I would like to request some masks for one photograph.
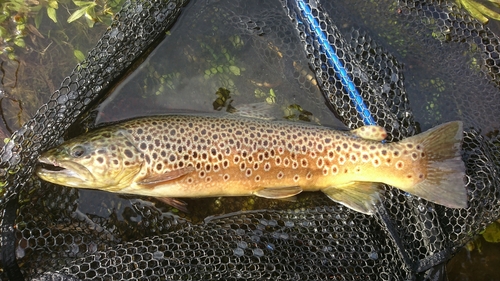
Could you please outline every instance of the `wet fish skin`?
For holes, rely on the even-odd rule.
[[[143,195],[163,198],[255,195],[268,198],[286,198],[304,191],[322,191],[333,200],[360,212],[372,214],[376,205],[380,200],[379,183],[388,184],[433,202],[452,208],[462,208],[467,206],[467,197],[464,180],[465,167],[460,155],[462,138],[462,123],[458,121],[443,124],[419,135],[394,143],[381,143],[386,135],[384,128],[369,125],[349,132],[301,123],[280,122],[234,116],[186,115],[168,115],[139,118],[108,126],[67,141],[60,146],[42,154],[39,162],[60,167],[57,169],[40,166],[36,172],[39,177],[50,182],[73,187],[98,189],[114,192]]]

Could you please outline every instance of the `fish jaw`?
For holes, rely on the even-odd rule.
[[[47,157],[41,156],[38,161],[43,165],[38,166],[35,173],[42,179],[46,181],[65,186],[86,188],[91,187],[96,180],[90,171],[84,166],[76,162],[64,160],[58,161],[53,157]]]

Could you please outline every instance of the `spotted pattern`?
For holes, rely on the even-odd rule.
[[[146,178],[150,175],[176,175],[166,177],[165,184],[176,182],[176,188],[183,189],[176,194],[187,192],[186,196],[223,195],[227,194],[236,195],[252,194],[261,188],[300,186],[307,190],[316,190],[360,180],[364,181],[383,182],[388,177],[413,181],[426,179],[426,169],[412,169],[421,166],[426,157],[425,147],[421,144],[405,143],[383,143],[373,140],[385,138],[385,130],[375,126],[363,127],[349,133],[311,125],[286,122],[277,122],[236,117],[190,116],[163,116],[139,118],[122,123],[111,128],[125,136],[123,140],[112,144],[100,134],[95,136],[94,141],[103,147],[82,156],[102,170],[117,170],[122,167],[141,165],[141,175]]]

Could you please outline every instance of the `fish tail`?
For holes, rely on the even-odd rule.
[[[455,121],[440,125],[425,132],[402,141],[402,143],[411,143],[422,146],[426,155],[427,161],[426,166],[427,174],[424,180],[409,188],[405,188],[405,191],[423,198],[429,201],[451,208],[463,208],[467,207],[467,191],[465,187],[465,166],[461,156],[461,147],[463,136],[463,125],[461,121]]]

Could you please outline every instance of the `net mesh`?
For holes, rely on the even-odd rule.
[[[128,279],[175,280],[327,280],[412,280],[429,278],[430,270],[447,260],[472,238],[500,215],[498,172],[500,166],[499,107],[498,36],[452,4],[441,1],[292,1],[194,1],[184,8],[186,1],[142,1],[127,3],[97,45],[63,82],[50,100],[14,135],[1,152],[0,176],[3,196],[0,204],[2,224],[1,247],[2,279],[67,280],[117,280]],[[172,93],[184,95],[194,104],[210,101],[218,89],[228,89],[234,97],[248,89],[266,89],[266,98],[274,98],[266,83],[279,80],[271,89],[290,94],[286,97],[276,97],[278,104],[297,100],[306,108],[324,107],[323,101],[348,128],[356,128],[366,122],[342,78],[332,65],[322,40],[308,22],[306,10],[310,12],[336,53],[375,122],[387,130],[391,141],[399,140],[440,123],[458,119],[463,120],[466,128],[462,155],[466,166],[469,207],[465,209],[448,209],[386,186],[383,204],[375,216],[366,216],[334,203],[320,193],[300,194],[296,203],[254,198],[211,198],[192,201],[204,208],[193,208],[191,214],[176,214],[131,196],[126,200],[107,193],[94,194],[41,182],[32,175],[39,153],[56,144],[71,125],[78,131],[98,117],[94,110],[129,69],[153,50],[181,13],[181,18],[164,41],[171,56],[156,70],[160,75],[138,76],[145,84],[132,86],[132,92],[140,91],[151,102],[151,94],[169,85],[167,100],[157,100],[175,107],[175,100],[168,100]],[[230,60],[233,53],[242,54],[238,66]],[[211,97],[199,94],[203,88]],[[179,24],[188,26],[182,33]],[[329,118],[318,113],[319,120]],[[173,75],[175,68],[184,72]],[[302,117],[312,116],[301,110]]]

